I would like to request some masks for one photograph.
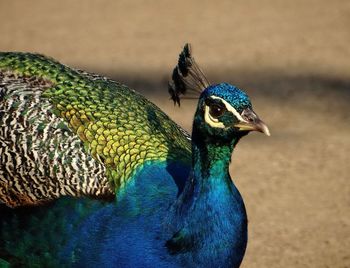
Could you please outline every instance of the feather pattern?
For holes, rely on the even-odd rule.
[[[39,55],[24,53],[0,53],[0,203],[0,266],[41,267],[230,267],[238,268],[243,258],[247,242],[247,217],[243,200],[228,171],[232,152],[240,139],[253,129],[269,134],[268,128],[254,112],[249,98],[244,92],[233,86],[225,83],[210,86],[192,57],[190,46],[186,44],[173,75],[174,86],[170,92],[175,102],[179,104],[180,96],[192,90],[200,94],[194,118],[191,138],[177,125],[154,105],[129,88],[106,78],[69,68],[52,59]]]
[[[70,130],[65,122],[58,116],[52,113],[52,106],[48,100],[40,97],[43,91],[52,86],[51,82],[35,78],[21,77],[8,72],[0,73],[0,87],[4,95],[0,109],[1,120],[0,135],[0,201],[10,206],[27,205],[42,203],[66,195],[79,196],[83,195],[104,198],[113,198],[113,192],[105,175],[106,169],[103,164],[85,153],[82,141]],[[95,177],[88,176],[92,172]]]
[[[30,205],[48,201],[63,195],[78,196],[84,195],[99,198],[113,198],[115,192],[126,184],[137,170],[150,161],[166,161],[174,158],[189,162],[190,143],[185,131],[172,121],[157,107],[134,91],[121,84],[103,77],[72,69],[42,55],[23,53],[0,53],[0,89],[1,95],[0,112],[2,116],[0,122],[1,139],[0,150],[4,156],[0,161],[0,201],[10,206]],[[45,182],[34,182],[34,178]],[[95,177],[91,179],[91,171]]]

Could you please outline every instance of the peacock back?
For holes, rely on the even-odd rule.
[[[190,163],[190,147],[189,136],[175,123],[156,106],[136,92],[121,84],[103,77],[67,67],[54,60],[38,54],[22,53],[0,53],[0,202],[12,207],[43,203],[61,196],[87,196],[103,199],[114,198],[116,192],[132,180],[138,170],[149,164],[156,162],[175,161]]]

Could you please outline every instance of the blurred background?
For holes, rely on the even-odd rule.
[[[268,137],[254,133],[243,139],[237,147],[232,158],[231,174],[244,198],[249,218],[249,244],[242,268],[267,267],[350,267],[350,30],[350,0],[307,0],[284,1],[280,0],[156,1],[109,1],[105,0],[95,1],[44,1],[0,0],[0,50],[38,52],[52,57],[67,65],[108,76],[130,86],[143,94],[162,108],[178,123],[190,132],[196,101],[183,101],[181,107],[174,107],[167,93],[167,81],[185,42],[192,42],[195,58],[211,82],[230,82],[247,91],[251,98],[256,112],[269,125],[272,135]]]

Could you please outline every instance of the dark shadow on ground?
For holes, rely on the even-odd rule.
[[[350,100],[350,78],[329,76],[313,74],[307,75],[300,75],[286,74],[285,72],[267,71],[256,72],[242,71],[233,74],[223,70],[224,71],[207,72],[211,83],[228,82],[244,89],[250,94],[267,96],[278,99],[287,97],[302,92],[306,92],[318,95],[324,93],[322,92],[336,94],[341,100],[345,97]],[[170,69],[169,74],[163,73],[136,73],[125,72],[117,73],[111,70],[106,70],[96,69],[92,67],[88,67],[87,69],[95,73],[103,75],[115,80],[123,83],[134,89],[147,95],[162,94],[159,96],[167,95],[167,82],[170,77]]]
[[[317,106],[324,112],[342,113],[345,117],[350,118],[350,105],[347,104],[350,100],[350,78],[329,76],[313,74],[305,75],[295,75],[284,72],[272,71],[250,72],[245,70],[232,72],[215,70],[217,71],[207,71],[207,75],[212,83],[228,82],[237,86],[245,90],[254,101],[262,104],[266,103],[269,105],[292,105],[299,109],[312,109]],[[169,98],[167,90],[167,82],[170,77],[167,73],[136,73],[117,73],[111,70],[99,70],[92,67],[87,70],[104,75],[112,79],[120,82],[134,89],[152,100],[159,100],[164,101]]]

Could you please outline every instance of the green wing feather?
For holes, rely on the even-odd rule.
[[[42,90],[41,98],[49,100],[53,107],[52,112],[63,119],[70,129],[81,139],[87,152],[106,166],[106,174],[114,190],[118,190],[131,178],[138,168],[152,161],[167,161],[172,160],[188,162],[190,158],[190,144],[188,135],[155,105],[136,92],[126,86],[103,77],[93,75],[67,67],[54,60],[38,54],[22,53],[0,53],[0,72],[7,73],[20,77],[33,77],[41,79],[51,85]]]

